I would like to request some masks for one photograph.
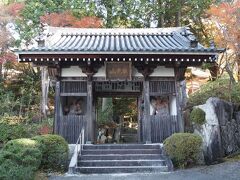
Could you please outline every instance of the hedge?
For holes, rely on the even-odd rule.
[[[17,139],[9,141],[6,144],[0,152],[0,179],[7,180],[30,180],[34,179],[35,173],[39,167],[49,170],[63,170],[67,167],[68,153],[68,145],[66,141],[60,136],[56,135],[42,135],[40,136],[36,136],[32,139]]]
[[[42,156],[41,152],[39,148],[40,146],[37,141],[36,141],[29,139],[15,139],[17,140],[12,140],[7,143],[4,147],[0,154],[0,179],[4,179],[8,180],[12,179],[27,180],[34,179],[34,175],[37,169],[39,168]]]
[[[187,133],[176,133],[171,136],[167,138],[164,142],[164,147],[167,154],[169,155],[173,162],[174,166],[183,168],[189,165],[193,165],[196,164],[201,148],[202,141],[201,137],[195,134]]]
[[[33,139],[40,143],[40,148],[43,155],[42,158],[41,164],[41,168],[55,171],[56,170],[63,170],[65,169],[67,165],[68,155],[68,144],[64,139],[63,137],[56,135],[52,135],[48,134],[48,135],[35,136]]]

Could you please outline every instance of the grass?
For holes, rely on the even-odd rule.
[[[240,101],[240,83],[236,83],[235,85],[231,84],[229,78],[223,77],[214,81],[210,81],[207,83],[203,85],[202,85],[200,89],[189,96],[188,102],[187,106],[190,107],[196,106],[197,105],[204,104],[208,98],[209,99],[211,97],[217,97],[223,100],[230,101],[230,102],[238,104]]]
[[[224,161],[240,161],[240,150],[232,154],[227,156],[227,157],[224,158]]]
[[[34,180],[48,180],[48,176],[47,173],[41,171],[37,171],[35,176]]]

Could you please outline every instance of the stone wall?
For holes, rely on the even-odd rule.
[[[205,104],[197,106],[201,109],[206,113],[205,117],[206,121],[203,125],[194,125],[194,133],[198,134],[202,137],[203,141],[203,149],[205,161],[208,165],[215,161],[225,156],[235,152],[240,149],[240,111],[238,111],[235,105],[231,103],[221,100],[217,98],[209,98]]]

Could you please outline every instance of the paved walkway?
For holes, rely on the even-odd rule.
[[[215,165],[198,167],[199,168],[195,168],[184,170],[179,170],[169,173],[165,173],[143,174],[137,174],[139,173],[133,174],[97,174],[89,175],[67,176],[53,176],[48,179],[53,180],[76,180],[80,179],[85,180],[162,180],[216,180],[240,180],[240,161],[236,162],[227,162]]]

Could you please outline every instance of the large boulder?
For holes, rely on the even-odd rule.
[[[221,100],[218,98],[209,98],[204,105],[196,106],[201,109],[206,113],[205,118],[206,122],[202,125],[194,124],[194,132],[202,137],[203,141],[203,145],[204,157],[207,164],[211,164],[212,162],[216,161],[226,155],[230,154],[239,150],[240,146],[240,134],[239,130],[240,126],[240,112],[234,112],[234,105],[228,102]]]

